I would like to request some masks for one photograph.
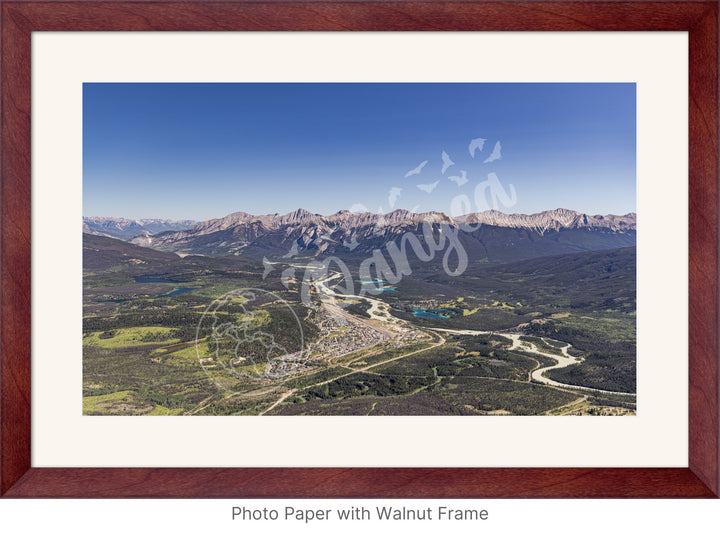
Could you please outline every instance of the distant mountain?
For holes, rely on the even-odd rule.
[[[429,224],[435,239],[439,238],[442,224],[458,231],[459,238],[472,260],[496,262],[575,252],[634,246],[636,239],[636,217],[634,213],[622,216],[610,215],[589,215],[565,209],[552,210],[530,215],[512,214],[490,211],[454,218],[438,212],[417,214],[404,210],[396,210],[387,214],[359,213],[344,210],[325,217],[300,209],[284,215],[276,214],[257,216],[241,212],[204,222],[187,229],[140,236],[130,240],[135,244],[164,251],[212,256],[239,255],[258,258],[333,255],[347,256],[363,255],[401,237],[409,232],[424,240],[425,223]]]
[[[177,221],[162,219],[144,219],[134,220],[122,218],[102,217],[83,217],[83,232],[85,233],[128,240],[137,236],[154,234],[166,231],[178,231],[187,229],[197,225],[198,221],[186,220]]]
[[[505,214],[495,210],[491,210],[458,218],[459,221],[474,224],[480,223],[486,225],[513,228],[523,228],[535,231],[542,234],[550,230],[558,231],[563,229],[600,228],[620,232],[636,229],[636,214],[632,213],[621,216],[613,215],[589,215],[562,208],[530,215],[518,214]]]

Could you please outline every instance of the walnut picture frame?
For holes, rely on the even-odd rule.
[[[565,498],[716,497],[720,494],[718,384],[718,3],[701,1],[557,2],[396,2],[374,1],[344,2],[172,2],[72,1],[66,2],[2,1],[2,184],[1,195],[2,299],[0,303],[0,495],[4,497],[215,498],[466,498],[486,497]],[[33,467],[31,460],[31,94],[31,33],[36,32],[74,32],[346,31],[371,32],[446,31],[483,32],[522,31],[585,32],[592,31],[687,32],[689,41],[689,304],[689,456],[687,468],[488,468],[308,467],[186,468]]]

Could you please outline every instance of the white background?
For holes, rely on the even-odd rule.
[[[609,81],[638,83],[639,325],[639,414],[636,418],[606,419],[488,418],[481,421],[462,419],[453,431],[451,419],[442,418],[430,434],[440,439],[430,449],[455,447],[466,465],[582,465],[687,466],[685,413],[687,396],[686,354],[669,354],[662,345],[653,345],[653,332],[676,332],[676,348],[687,347],[687,332],[673,330],[686,323],[687,119],[687,42],[685,34],[591,34],[404,34],[398,43],[398,35],[255,34],[251,35],[61,34],[34,35],[33,46],[33,396],[33,465],[108,465],[118,461],[118,452],[142,454],[146,465],[178,465],[171,453],[160,458],[132,447],[132,437],[159,427],[171,443],[186,442],[209,431],[222,433],[211,443],[246,444],[248,437],[270,436],[274,444],[299,432],[330,439],[323,418],[296,421],[273,418],[243,421],[215,418],[213,423],[201,418],[82,418],[80,414],[80,297],[81,93],[81,81],[311,81]],[[390,528],[432,533],[449,528],[435,523],[379,524],[246,524],[230,521],[230,508],[241,501],[126,501],[0,501],[1,526],[23,526],[23,532],[53,532],[61,525],[76,533],[171,532],[175,533],[296,532],[331,533]],[[630,532],[639,529],[663,532],[693,531],[718,517],[717,501],[520,501],[494,500],[478,502],[492,515],[485,523],[454,524],[458,533],[556,532],[575,525],[585,533]],[[386,453],[392,438],[408,437],[416,447],[418,437],[396,418],[386,424],[380,418],[351,421],[373,440],[359,447],[373,465],[373,442],[382,441],[385,465],[418,464],[437,455],[418,457],[407,450]],[[62,258],[75,231],[77,255],[68,257],[63,285],[42,275],[43,259]],[[300,463],[285,448],[271,448],[267,465],[301,464],[309,452],[299,451]],[[441,439],[454,432],[474,441],[472,450]],[[669,309],[653,301],[653,288],[662,283],[664,304],[670,299],[676,305]],[[609,438],[603,450],[611,456],[600,460],[590,445],[603,437]],[[328,456],[326,449],[316,464],[347,464]],[[66,298],[76,303],[77,315],[68,314]],[[479,456],[477,438],[492,445]],[[493,51],[479,56],[468,62],[468,51]],[[667,243],[648,232],[660,226]],[[668,209],[674,216],[672,227],[666,226]],[[109,449],[109,464],[97,452]],[[188,451],[176,451],[178,458],[188,460]],[[666,243],[676,244],[668,258]],[[393,436],[394,428],[402,428],[402,437]],[[270,504],[253,500],[253,508]],[[57,353],[56,347],[77,349]],[[42,224],[53,217],[53,228]]]
[[[243,466],[300,466],[687,466],[687,321],[687,36],[682,33],[385,33],[241,33],[186,34],[130,33],[41,33],[33,35],[33,191],[32,250],[33,466]],[[380,81],[637,82],[638,108],[638,416],[618,418],[478,417],[190,417],[82,417],[81,314],[82,82],[123,81]],[[673,344],[666,344],[666,333],[672,333]]]
[[[451,533],[474,535],[559,535],[569,533],[588,535],[688,534],[713,533],[720,519],[720,501],[716,500],[431,500],[365,500],[311,500],[286,502],[278,500],[67,500],[2,500],[0,504],[0,529],[5,533],[96,535],[150,535],[158,534],[189,535],[261,534],[326,535],[348,535],[374,533],[428,535]],[[231,520],[232,506],[255,508],[292,506],[314,508],[348,507],[352,504],[373,508],[377,506],[409,506],[420,508],[442,504],[459,508],[483,508],[489,511],[489,520],[480,522],[346,522],[334,521],[305,524],[298,522],[244,522]]]

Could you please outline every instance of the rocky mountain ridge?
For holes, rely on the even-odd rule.
[[[188,220],[148,219],[133,219],[110,217],[86,217],[83,217],[83,232],[88,234],[118,238],[126,240],[142,235],[151,235],[166,231],[176,231],[188,229],[198,224],[198,221]]]
[[[152,235],[145,234],[131,239],[132,243],[165,251],[213,256],[236,255],[261,257],[266,255],[290,258],[297,255],[344,254],[378,248],[408,232],[422,236],[428,224],[434,235],[440,233],[443,224],[457,230],[470,249],[487,256],[490,249],[500,251],[501,244],[515,247],[526,242],[534,251],[542,249],[540,242],[547,243],[553,253],[631,246],[635,243],[636,217],[634,213],[623,215],[589,215],[566,209],[552,210],[530,215],[512,214],[490,211],[453,218],[439,212],[414,213],[404,210],[395,210],[386,214],[360,213],[345,210],[326,216],[300,209],[286,214],[253,215],[243,212],[237,212],[222,218],[206,221],[184,230],[167,231]]]
[[[479,223],[494,226],[516,228],[526,228],[542,233],[551,230],[559,230],[563,228],[604,228],[619,232],[631,230],[636,230],[636,213],[631,213],[624,215],[590,215],[566,209],[559,208],[555,210],[545,211],[531,215],[519,214],[507,214],[494,210],[464,216],[457,219],[466,223],[475,224]]]

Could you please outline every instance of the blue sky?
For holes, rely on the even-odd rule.
[[[206,220],[242,210],[253,214],[284,213],[301,208],[326,215],[345,209],[387,212],[399,208],[450,213],[453,206],[474,212],[493,207],[493,199],[483,186],[490,176],[495,177],[509,197],[495,196],[496,208],[508,213],[530,213],[561,207],[594,214],[624,214],[635,210],[636,97],[634,84],[540,84],[392,83],[165,84],[86,83],[83,90],[83,213],[88,216]],[[478,138],[486,139],[483,149],[470,156],[469,143]],[[499,141],[501,158],[486,162]],[[444,150],[454,164],[442,172]],[[419,173],[404,176],[425,161]],[[512,204],[510,184],[517,194]]]

